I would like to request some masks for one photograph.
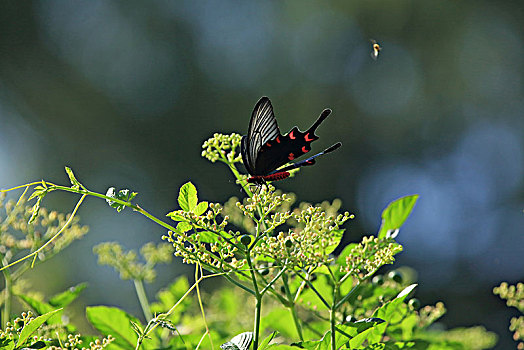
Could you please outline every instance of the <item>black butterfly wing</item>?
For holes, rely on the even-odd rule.
[[[287,134],[283,136],[279,133],[274,139],[267,140],[260,148],[258,156],[255,158],[254,169],[256,169],[256,175],[267,175],[283,165],[307,153],[311,150],[311,143],[319,138],[314,132],[318,127],[331,113],[331,109],[325,109],[314,124],[306,131],[302,133],[296,126]]]
[[[270,100],[266,97],[262,97],[256,104],[251,117],[247,135],[243,136],[241,142],[241,151],[244,165],[250,175],[266,175],[266,168],[256,166],[261,148],[268,142],[275,139],[281,134],[276,120]]]
[[[334,151],[339,148],[342,144],[341,142],[338,142],[323,151],[316,154],[308,158],[294,163],[287,166],[283,168],[278,169],[278,172],[284,172],[288,171],[305,166],[310,166],[315,164],[315,158],[329,153]]]

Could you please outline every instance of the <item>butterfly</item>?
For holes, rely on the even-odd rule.
[[[307,153],[311,150],[311,143],[319,138],[315,133],[316,128],[331,114],[331,109],[325,109],[313,125],[307,131],[302,132],[295,126],[285,135],[281,135],[273,110],[272,104],[268,97],[262,97],[255,106],[251,117],[247,134],[241,138],[241,151],[243,162],[250,177],[247,179],[248,183],[260,185],[264,184],[268,181],[275,181],[282,180],[290,176],[290,170],[315,164],[315,158],[333,151],[342,146],[340,141],[323,151],[305,159],[281,168],[282,166]]]
[[[253,332],[245,332],[240,334],[239,334],[234,337],[229,341],[221,345],[220,348],[224,350],[248,350],[252,342],[253,338]]]
[[[377,60],[379,53],[382,48],[376,40],[372,39],[370,39],[370,41],[372,44],[373,52],[372,50],[371,54],[370,54],[373,59],[373,60]]]

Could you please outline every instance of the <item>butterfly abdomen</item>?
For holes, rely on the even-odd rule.
[[[289,177],[290,173],[286,171],[281,171],[283,172],[278,172],[273,174],[260,176],[253,176],[247,179],[248,183],[260,184],[271,181],[277,181],[285,179]]]

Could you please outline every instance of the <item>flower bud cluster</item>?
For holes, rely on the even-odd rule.
[[[109,265],[116,269],[120,274],[120,278],[124,280],[128,279],[151,282],[155,279],[156,273],[153,267],[159,263],[169,263],[172,259],[173,248],[170,244],[160,243],[156,246],[151,242],[144,245],[141,249],[141,254],[147,262],[145,263],[139,262],[137,253],[133,250],[125,251],[121,245],[115,242],[106,242],[98,245],[93,248],[94,253],[98,255],[98,263],[102,265]]]
[[[402,251],[402,246],[396,243],[391,239],[381,239],[371,236],[367,237],[363,237],[362,242],[356,245],[350,252],[346,259],[346,265],[341,267],[342,271],[353,275],[359,278],[364,278],[371,275],[380,267],[384,265],[393,263],[394,259],[394,255]]]
[[[352,216],[348,213],[328,216],[321,206],[312,206],[310,205],[295,209],[291,215],[280,214],[276,214],[272,217],[275,223],[284,223],[280,220],[291,218],[290,222],[294,223],[295,227],[291,229],[286,233],[280,232],[275,236],[264,237],[260,246],[255,248],[255,252],[261,255],[270,256],[277,261],[281,262],[287,260],[289,266],[293,266],[300,269],[310,266],[316,265],[330,261],[331,259],[329,255],[340,241],[339,230],[340,226]]]
[[[418,319],[419,317],[418,324],[419,328],[424,328],[434,323],[438,319],[442,317],[447,311],[443,303],[438,301],[434,306],[428,305],[424,307],[418,311]]]
[[[494,288],[493,290],[494,294],[499,295],[502,299],[506,299],[507,306],[514,307],[518,309],[519,311],[524,312],[524,283],[519,283],[516,285],[510,285],[504,281],[500,286]]]
[[[209,244],[202,241],[202,236],[200,232],[188,234],[188,232],[178,233],[174,234],[171,230],[166,236],[161,237],[171,243],[175,249],[174,255],[183,258],[183,263],[192,264],[200,263],[217,271],[230,271],[242,268],[245,264],[245,260],[237,260],[235,253],[238,249],[230,243],[231,239],[227,240],[220,235],[215,242]],[[228,233],[224,231],[222,233],[232,237],[232,232]],[[239,242],[239,238],[235,238],[235,241]],[[211,233],[206,231],[206,234]]]
[[[206,140],[202,146],[203,150],[201,155],[213,163],[219,160],[226,161],[230,163],[241,162],[242,160],[241,154],[236,152],[237,147],[240,145],[241,139],[241,135],[234,133],[227,135],[215,133],[212,138]]]
[[[70,216],[54,211],[50,211],[45,208],[40,208],[39,214],[31,224],[28,224],[29,219],[32,215],[32,207],[27,205],[25,198],[20,199],[18,205],[13,200],[5,201],[5,194],[0,194],[0,254],[8,259],[25,250],[35,250],[41,246],[58,232],[66,223]],[[88,231],[88,226],[79,226],[79,217],[74,217],[70,224],[63,230],[61,234],[48,244],[38,256],[41,261],[50,256],[54,255],[65,248],[75,240],[82,238]]]
[[[101,340],[97,339],[89,343],[89,347],[80,347],[83,342],[80,334],[73,335],[68,333],[67,340],[64,344],[64,348],[62,347],[52,346],[48,348],[51,350],[60,350],[64,349],[79,350],[100,350],[105,348],[115,340],[114,336],[109,335]]]

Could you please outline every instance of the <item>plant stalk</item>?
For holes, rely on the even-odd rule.
[[[254,268],[253,264],[251,260],[250,250],[248,250],[246,259],[249,266],[252,279],[253,286],[255,299],[256,301],[255,308],[254,331],[253,350],[257,350],[258,348],[259,333],[260,327],[260,321],[262,302],[262,295],[259,290]]]
[[[10,270],[5,268],[2,272],[4,276],[5,283],[4,296],[4,303],[2,311],[1,320],[1,324],[6,324],[10,319],[11,306],[12,290],[12,280]],[[5,259],[3,260],[3,265],[6,266]]]
[[[141,280],[134,280],[133,279],[135,288],[141,307],[146,320],[148,320],[152,319],[152,316],[148,300],[145,291],[143,283]]]

